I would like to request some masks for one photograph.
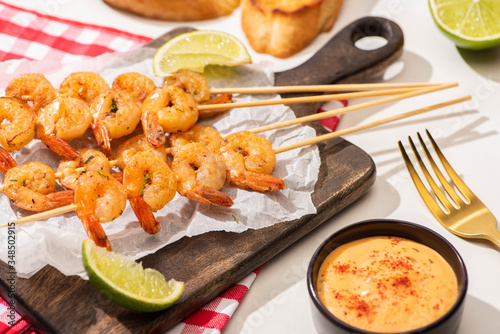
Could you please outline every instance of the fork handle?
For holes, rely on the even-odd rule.
[[[488,224],[487,227],[485,225],[485,230],[481,231],[481,233],[471,237],[475,238],[479,238],[488,240],[493,243],[498,247],[500,248],[500,232],[496,227],[496,219],[493,224]]]
[[[485,238],[493,243],[498,247],[500,248],[500,231],[498,230],[493,226],[489,231],[486,231],[485,236]]]

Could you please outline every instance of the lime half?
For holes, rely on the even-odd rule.
[[[441,31],[459,47],[467,49],[477,50],[489,48],[500,44],[500,0],[429,0],[430,9],[434,19]]]
[[[159,48],[154,57],[153,62],[153,71],[156,76],[165,76],[180,69],[190,69],[199,72],[203,72],[205,65],[217,65],[232,66],[251,63],[251,58],[242,42],[233,36],[224,32],[204,30],[199,30],[182,34],[172,39]]]
[[[167,282],[164,276],[159,272],[151,268],[144,269],[141,264],[113,252],[109,252],[104,248],[98,247],[92,240],[88,239],[83,241],[82,250],[82,257],[84,267],[89,277],[90,282],[96,287],[99,292],[117,304],[130,309],[145,312],[152,312],[162,310],[168,308],[178,300],[182,294],[184,289],[184,283],[176,281],[172,279]]]

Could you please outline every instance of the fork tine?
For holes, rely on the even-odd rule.
[[[424,202],[432,213],[439,219],[437,216],[437,212],[443,212],[443,210],[437,203],[434,198],[429,192],[418,175],[411,161],[408,156],[404,147],[400,141],[398,141],[398,145],[404,161],[407,169],[408,170],[413,181],[417,189],[417,190]],[[447,210],[446,214],[450,213],[449,212],[449,208],[444,208]]]
[[[426,132],[429,139],[444,168],[453,182],[457,188],[466,199],[470,202],[470,198],[475,195],[472,192],[454,170],[449,163],[435,141],[428,130],[426,128]]]
[[[437,199],[446,210],[447,213],[451,211],[453,207],[453,205],[444,194],[438,186],[432,177],[422,159],[414,143],[410,136],[409,139],[410,145],[420,167],[420,168]],[[425,150],[425,144],[424,147]]]
[[[421,145],[422,146],[431,166],[445,191],[450,197],[455,205],[459,207],[464,204],[464,201],[460,198],[456,192],[448,182],[435,162],[422,137],[419,132],[417,135]],[[440,155],[444,158],[442,154]],[[434,148],[438,145],[434,146]],[[439,155],[438,153],[438,157],[440,157]]]

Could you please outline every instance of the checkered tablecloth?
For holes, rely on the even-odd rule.
[[[63,19],[16,7],[0,1],[0,61],[25,58],[33,60],[47,60],[65,62],[77,61],[87,57],[92,57],[108,52],[121,52],[133,50],[149,42],[151,38],[133,34],[107,27],[86,24]],[[215,334],[220,333],[232,315],[258,274],[257,270],[232,287],[170,330],[168,334]],[[14,320],[10,317],[11,313],[8,302],[0,298],[0,334],[15,334],[19,333],[36,334],[29,324],[16,312]],[[321,121],[324,126],[332,130],[338,125],[339,117]],[[345,100],[340,103],[334,101],[322,109],[329,109],[346,105]]]
[[[151,38],[132,34],[111,28],[87,24],[61,19],[8,5],[0,1],[0,61],[23,58],[34,60],[47,60],[67,62],[80,60],[85,57],[96,56],[107,52],[126,51],[133,50],[149,42]]]

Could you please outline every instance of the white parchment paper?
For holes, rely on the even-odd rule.
[[[162,227],[159,233],[150,235],[143,231],[129,205],[122,215],[114,221],[103,225],[114,251],[134,259],[138,259],[186,236],[192,236],[216,230],[238,232],[265,227],[317,212],[310,198],[318,176],[320,162],[319,153],[315,145],[278,154],[276,167],[272,175],[285,179],[285,190],[265,194],[239,189],[228,184],[221,190],[234,199],[234,206],[227,208],[198,204],[178,195],[165,207],[155,214]],[[49,263],[63,274],[85,276],[81,260],[81,243],[87,236],[80,221],[74,212],[15,227],[13,231],[16,240],[15,257],[16,271],[20,277],[28,278]],[[143,49],[123,54],[107,54],[76,63],[37,62],[22,60],[0,63],[0,88],[4,89],[13,76],[24,73],[43,73],[56,89],[68,74],[78,71],[98,71],[110,85],[117,75],[125,72],[134,71],[153,77],[151,58],[155,50]],[[212,125],[223,135],[267,124],[284,121],[295,117],[291,109],[281,106],[243,108],[235,109],[215,118],[201,121],[201,124]],[[205,74],[212,87],[262,86],[273,85],[273,75],[266,70],[265,63],[231,68],[208,68]],[[37,139],[12,155],[19,164],[34,160],[44,162],[56,170],[59,158]],[[261,133],[272,142],[275,148],[316,136],[312,127],[300,126]],[[2,194],[0,198],[1,225],[32,213],[18,209],[11,205],[8,198]],[[3,227],[0,231],[0,259],[7,263],[9,258],[8,247],[8,229]],[[70,142],[76,148],[96,146],[92,133],[88,131],[85,137]],[[278,99],[276,95],[235,96],[235,103],[258,99]],[[115,150],[123,139],[111,141]],[[159,86],[163,80],[155,78]]]

